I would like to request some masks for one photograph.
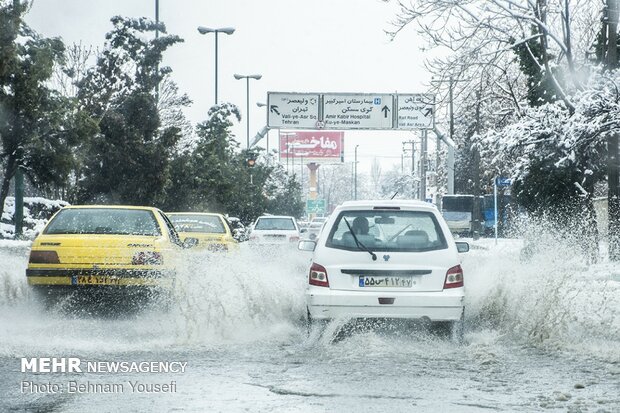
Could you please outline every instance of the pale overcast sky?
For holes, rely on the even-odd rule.
[[[229,101],[238,105],[244,118],[234,131],[245,147],[246,80],[235,80],[232,74],[262,74],[262,80],[250,80],[250,138],[266,124],[266,109],[257,107],[255,102],[265,102],[268,91],[296,92],[415,93],[426,92],[424,85],[431,79],[422,66],[425,56],[419,49],[421,42],[412,29],[405,30],[392,42],[384,32],[397,11],[394,5],[375,0],[160,0],[160,19],[166,24],[167,32],[181,36],[186,41],[169,49],[165,55],[165,63],[173,68],[173,76],[182,91],[189,95],[194,104],[185,112],[193,124],[204,119],[209,108],[214,102],[214,70],[215,50],[213,34],[199,35],[197,26],[236,28],[234,35],[219,34],[219,78],[218,97],[220,102]],[[35,0],[27,19],[30,26],[45,36],[61,36],[68,44],[80,42],[101,47],[106,32],[111,29],[110,17],[117,15],[154,18],[155,0]],[[379,157],[387,169],[389,163],[400,164],[401,142],[412,137],[410,132],[347,132],[345,136],[345,158],[351,162],[355,145],[359,144],[358,154],[361,169],[366,170],[375,156]],[[271,131],[270,147],[275,147],[276,131]]]

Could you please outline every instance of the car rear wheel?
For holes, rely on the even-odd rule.
[[[460,320],[452,322],[451,331],[451,340],[456,343],[458,344],[462,344],[464,339],[464,309]]]
[[[322,335],[325,329],[329,322],[329,320],[323,319],[314,319],[311,315],[309,309],[307,309],[307,315],[306,320],[307,330],[308,336],[312,336],[313,332],[318,332],[319,335]]]
[[[464,310],[459,320],[453,321],[445,321],[435,322],[431,324],[430,332],[440,337],[453,341],[454,343],[461,344],[463,343],[464,333]]]

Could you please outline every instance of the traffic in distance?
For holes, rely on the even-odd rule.
[[[307,285],[305,296],[308,325],[317,325],[345,315],[353,320],[394,319],[416,321],[458,340],[462,339],[464,314],[464,276],[457,253],[469,251],[467,242],[455,242],[445,219],[434,205],[419,201],[379,201],[348,201],[337,207],[329,217],[316,217],[302,226],[293,216],[261,215],[248,229],[232,227],[235,220],[216,213],[179,212],[165,213],[155,207],[121,206],[67,206],[58,211],[32,243],[26,275],[29,285],[44,304],[53,306],[68,296],[83,298],[82,304],[102,298],[120,300],[129,297],[139,303],[151,299],[170,299],[174,292],[179,252],[183,250],[205,251],[214,254],[235,254],[240,242],[247,241],[248,247],[274,249],[284,256],[308,252]]]

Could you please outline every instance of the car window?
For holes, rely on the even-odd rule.
[[[226,229],[222,221],[219,216],[211,215],[183,214],[170,214],[169,217],[176,229],[180,232],[207,233],[216,233],[221,234],[226,233]]]
[[[433,213],[421,211],[370,211],[347,211],[340,213],[331,229],[326,241],[326,247],[351,250],[359,250],[355,238],[365,246],[376,251],[408,252],[437,250],[447,248],[447,242],[439,224]],[[352,230],[355,235],[351,234]]]
[[[296,230],[294,222],[292,218],[280,218],[262,217],[258,219],[254,228],[256,230]]]
[[[87,208],[83,209],[67,209],[61,210],[49,224],[44,231],[45,234],[102,234],[135,235],[157,236],[161,235],[161,230],[152,212],[148,210],[112,208]]]
[[[170,238],[172,242],[178,245],[182,245],[182,242],[174,226],[167,216],[163,212],[159,211],[160,216],[164,221],[168,230],[168,233]]]

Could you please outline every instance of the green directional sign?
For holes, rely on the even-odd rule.
[[[306,202],[306,213],[324,214],[326,210],[326,203],[325,199],[315,199],[317,200],[308,199]]]

